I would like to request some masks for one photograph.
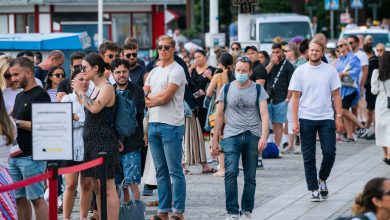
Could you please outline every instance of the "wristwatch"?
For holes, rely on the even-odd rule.
[[[19,120],[16,120],[15,123],[17,128],[20,128],[20,124]]]

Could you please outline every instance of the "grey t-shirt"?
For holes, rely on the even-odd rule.
[[[224,130],[224,138],[225,138],[237,135],[249,130],[255,135],[261,137],[261,123],[260,116],[258,110],[256,106],[256,96],[257,94],[256,85],[253,81],[250,86],[246,88],[239,89],[236,85],[236,81],[232,81],[227,94],[227,104],[225,112],[226,122]],[[259,103],[264,100],[268,100],[268,95],[265,91],[261,85],[261,92],[259,98]],[[226,85],[221,88],[217,101],[224,102],[224,89]]]

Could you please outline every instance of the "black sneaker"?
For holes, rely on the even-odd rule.
[[[319,190],[316,190],[312,191],[311,203],[312,202],[320,202],[320,195],[318,191]]]
[[[367,140],[375,140],[375,133],[374,133],[370,135],[368,135],[364,138]]]
[[[360,128],[362,129],[358,129],[357,134],[357,135],[359,138],[363,138],[364,136],[364,134],[365,136],[367,132],[367,128]]]
[[[257,163],[257,166],[255,166],[259,169],[264,169],[263,163],[262,160],[259,159]]]
[[[328,191],[327,186],[325,181],[319,181],[319,186],[320,194],[322,199],[327,199],[328,195]]]

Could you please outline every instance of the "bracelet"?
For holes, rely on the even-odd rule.
[[[336,117],[342,117],[342,114],[337,114]]]

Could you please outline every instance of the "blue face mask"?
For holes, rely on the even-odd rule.
[[[244,74],[239,73],[235,73],[235,77],[237,81],[241,84],[245,83],[249,78],[249,75],[244,73]]]

